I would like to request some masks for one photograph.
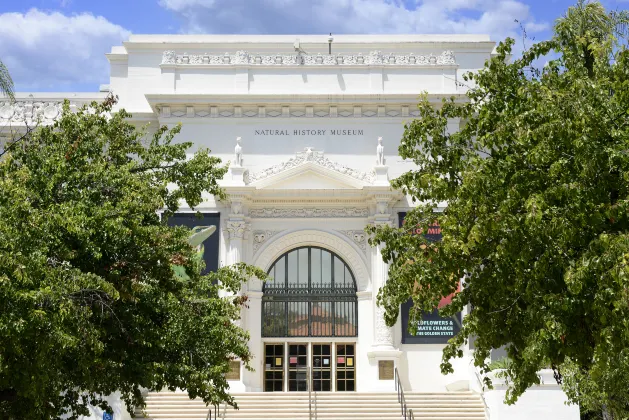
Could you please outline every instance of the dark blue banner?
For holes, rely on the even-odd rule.
[[[445,344],[452,337],[460,331],[462,319],[460,311],[456,316],[444,318],[439,315],[438,309],[450,303],[453,295],[441,299],[437,309],[430,313],[424,312],[417,325],[417,331],[413,336],[409,331],[409,316],[413,303],[411,299],[401,306],[402,344]],[[424,235],[428,240],[436,242],[441,241],[442,237],[441,228],[437,222],[430,226],[429,225],[427,233],[418,227],[411,230],[410,234],[417,235]],[[403,227],[406,214],[406,212],[399,212],[399,228]]]
[[[176,213],[168,219],[168,226],[185,226],[191,229],[214,226],[216,227],[216,231],[203,241],[203,257],[205,264],[205,268],[202,274],[205,274],[211,271],[213,272],[217,271],[219,267],[220,221],[220,213],[202,213],[198,218],[196,213]]]

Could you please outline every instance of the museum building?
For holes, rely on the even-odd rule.
[[[377,290],[387,281],[388,266],[382,260],[380,246],[370,247],[364,228],[371,224],[400,226],[407,211],[414,206],[409,198],[390,187],[390,180],[413,168],[414,164],[399,157],[397,151],[405,123],[418,116],[417,103],[423,93],[436,105],[449,96],[461,97],[467,88],[462,75],[482,68],[496,46],[486,35],[357,35],[321,36],[133,35],[121,46],[114,46],[109,54],[110,82],[97,93],[19,94],[15,103],[0,106],[0,124],[22,124],[38,118],[51,123],[58,116],[63,98],[68,97],[73,107],[113,93],[120,98],[117,106],[131,112],[134,124],[153,126],[183,124],[177,140],[193,142],[193,149],[208,148],[231,167],[222,182],[229,199],[217,202],[210,196],[197,208],[204,216],[196,219],[192,210],[184,208],[171,221],[191,227],[213,225],[218,229],[204,244],[207,270],[243,261],[260,267],[271,275],[267,283],[252,279],[243,290],[250,300],[239,323],[250,333],[254,372],[235,362],[229,375],[231,391],[282,393],[313,391],[338,393],[395,392],[396,370],[405,392],[445,392],[462,389],[482,391],[471,358],[471,349],[464,348],[464,358],[455,360],[453,374],[443,376],[439,368],[444,344],[457,331],[465,313],[446,319],[428,312],[414,336],[407,331],[409,304],[403,306],[397,325],[388,328],[376,303]],[[523,418],[573,418],[562,411],[564,396],[550,379],[547,388],[530,391],[547,403],[541,412],[520,408]],[[500,404],[504,391],[495,398],[486,395],[485,405]],[[450,130],[457,130],[459,121],[451,121]],[[493,419],[499,418],[500,407],[495,409]],[[429,232],[438,240],[440,231]]]

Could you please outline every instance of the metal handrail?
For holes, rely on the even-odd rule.
[[[317,392],[318,391],[314,390],[314,420],[316,420],[318,419],[317,408]],[[312,379],[309,384],[309,387],[313,387],[313,384]],[[312,376],[312,366],[310,367],[311,373],[311,378]]]
[[[307,370],[307,378],[308,392],[309,412],[309,420],[312,420],[312,387],[311,380],[312,366],[309,366]]]
[[[480,394],[484,407],[487,418],[487,420],[490,420],[491,416],[489,407],[484,396],[484,393],[485,387],[481,379],[480,375],[476,369],[474,369],[474,371],[478,384],[480,388]]]
[[[401,407],[402,416],[404,420],[414,420],[414,414],[412,409],[408,409],[406,403],[403,389],[399,374],[397,367],[396,366],[394,370],[395,376],[395,389],[397,392],[398,402],[400,403]]]
[[[210,406],[207,413],[206,418],[206,420],[210,420],[214,419],[217,420],[218,418],[218,405],[214,404],[215,405]],[[214,417],[212,417],[212,410],[214,410]]]
[[[312,390],[313,386],[312,377],[312,366],[309,366],[307,369],[308,398],[309,404],[309,420],[313,420],[313,409],[312,411],[313,399],[314,401],[314,420],[317,420],[317,394],[315,389],[314,394],[314,399],[312,396],[313,392]]]

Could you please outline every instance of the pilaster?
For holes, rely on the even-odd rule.
[[[372,248],[372,276],[374,295],[373,306],[374,320],[373,318],[374,339],[370,350],[367,354],[369,359],[373,376],[371,390],[376,391],[394,391],[395,384],[393,378],[381,378],[379,370],[381,363],[387,364],[393,362],[394,368],[398,368],[402,352],[395,348],[393,329],[386,325],[384,317],[385,312],[384,308],[378,306],[376,297],[379,290],[386,284],[388,277],[388,265],[383,259],[382,252],[383,244],[379,244]],[[372,192],[372,212],[371,221],[376,225],[392,225],[392,206],[399,198],[398,193],[389,189],[382,188]]]

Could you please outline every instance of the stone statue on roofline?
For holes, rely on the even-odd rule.
[[[376,162],[377,166],[383,166],[385,165],[384,152],[384,148],[382,145],[382,137],[378,137],[377,156],[377,160]]]
[[[241,137],[237,137],[236,141],[237,143],[235,147],[235,159],[234,166],[241,167],[242,167],[243,158],[242,157],[242,148],[240,144],[241,142]]]

